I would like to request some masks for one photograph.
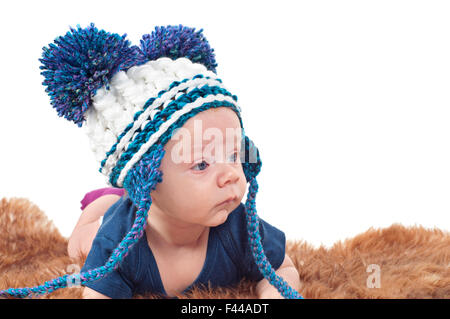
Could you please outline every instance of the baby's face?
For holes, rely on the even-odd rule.
[[[246,180],[240,159],[240,153],[242,133],[239,120],[234,111],[225,107],[206,110],[189,119],[182,128],[177,131],[167,143],[164,148],[166,152],[159,169],[163,172],[163,180],[151,194],[152,202],[151,211],[157,210],[181,221],[192,224],[198,224],[211,227],[219,225],[225,222],[230,212],[234,210],[239,205],[246,190]],[[234,196],[232,201],[219,205],[219,204]]]

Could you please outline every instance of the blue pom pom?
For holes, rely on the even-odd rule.
[[[70,31],[64,36],[57,37],[48,47],[44,47],[42,56],[39,60],[42,64],[40,68],[45,79],[42,84],[47,87],[46,92],[50,95],[52,105],[57,111],[59,116],[63,116],[81,127],[84,119],[83,115],[90,105],[93,97],[98,89],[104,86],[109,90],[109,81],[116,72],[127,69],[132,66],[140,63],[140,49],[136,46],[131,46],[130,42],[125,39],[126,35],[111,34],[103,30],[98,30],[92,22],[87,28],[83,29],[78,25],[76,30],[70,27]]]
[[[141,50],[147,60],[155,60],[161,57],[168,57],[174,60],[181,57],[185,57],[196,63],[202,63],[207,69],[216,73],[216,69],[217,65],[215,60],[214,49],[211,48],[208,42],[202,33],[203,29],[195,32],[195,28],[191,28],[181,25],[177,26],[157,27],[152,33],[143,36],[141,41]]]

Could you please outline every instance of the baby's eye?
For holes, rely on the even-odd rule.
[[[236,162],[237,161],[239,157],[239,153],[238,152],[234,152],[231,156],[233,158],[232,162]]]
[[[195,170],[199,171],[203,171],[210,165],[204,160],[198,164],[194,165],[193,168]],[[238,152],[234,152],[230,157],[232,158],[232,162],[235,163],[237,162],[240,154]],[[198,168],[200,169],[195,169]]]
[[[193,168],[197,168],[197,167],[202,168],[204,169],[199,169],[199,171],[202,171],[208,167],[205,165],[210,165],[204,161],[203,161],[200,163],[195,165]],[[193,169],[195,170],[197,169]]]

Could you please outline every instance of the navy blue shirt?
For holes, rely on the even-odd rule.
[[[195,286],[202,284],[213,287],[226,287],[236,284],[244,277],[257,282],[263,278],[257,267],[250,250],[246,226],[245,207],[241,202],[238,207],[230,213],[226,221],[221,225],[210,228],[207,246],[206,258],[202,270],[194,282],[182,292],[185,293]],[[160,275],[155,258],[150,248],[145,233],[129,251],[117,269],[101,279],[93,282],[87,283],[86,286],[111,298],[130,298],[136,294],[152,293],[167,296]],[[102,224],[93,243],[82,270],[82,272],[104,265],[114,250],[131,228],[134,222],[136,209],[128,195],[124,195],[105,213]],[[285,234],[260,218],[260,233],[265,254],[275,270],[279,268],[284,260],[285,254]]]

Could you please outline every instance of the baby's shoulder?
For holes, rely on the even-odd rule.
[[[98,231],[97,235],[101,237],[107,238],[113,241],[121,241],[131,228],[134,222],[136,209],[131,200],[127,195],[124,195],[107,210],[105,214],[101,225]]]

